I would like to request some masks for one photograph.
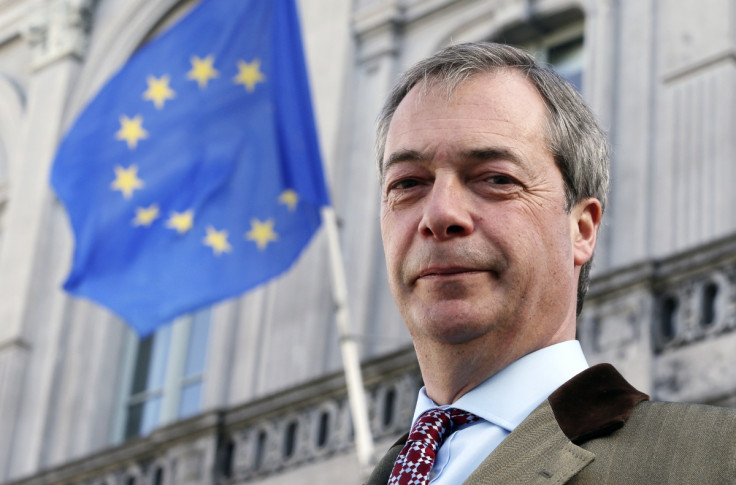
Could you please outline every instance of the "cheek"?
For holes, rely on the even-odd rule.
[[[384,251],[388,254],[389,243],[391,231],[391,226],[390,222],[389,217],[385,208],[384,204],[382,204],[380,214],[380,226],[381,236],[384,248]]]
[[[572,250],[570,234],[569,219],[566,213],[562,214],[556,211],[531,211],[523,208],[517,210],[509,211],[495,217],[493,223],[497,229],[501,229],[501,233],[495,232],[500,238],[498,244],[506,249],[508,257],[523,265],[529,264],[536,268],[543,267],[550,269],[558,264],[563,260],[572,260]]]
[[[538,250],[537,259],[541,259],[540,264],[544,263],[550,272],[558,276],[574,268],[573,250],[568,221],[567,217],[557,217],[556,219],[547,219],[547,226],[543,226],[543,230],[540,231],[535,242],[535,246]]]
[[[385,257],[388,269],[390,274],[394,272],[396,263],[402,259],[401,255],[403,251],[402,244],[403,235],[401,234],[402,227],[400,223],[392,214],[388,214],[382,210],[381,221],[381,234]]]
[[[514,216],[517,220],[521,221],[529,235],[535,235],[539,240],[536,242],[544,246],[545,241],[553,242],[553,240],[570,239],[570,218],[568,213],[564,209],[562,205],[552,201],[545,201],[544,204],[530,205],[522,207]]]

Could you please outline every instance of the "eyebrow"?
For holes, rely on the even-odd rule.
[[[403,162],[420,162],[429,160],[427,156],[419,152],[414,150],[403,149],[392,153],[388,158],[383,165],[382,170],[385,172],[386,169],[392,165]]]
[[[507,160],[517,164],[521,164],[521,158],[514,150],[504,147],[488,147],[472,149],[459,154],[461,159],[479,162],[494,160]],[[383,174],[392,165],[403,162],[426,162],[432,158],[428,155],[415,150],[404,149],[391,153],[382,168]]]
[[[498,160],[503,159],[517,164],[521,164],[522,158],[515,150],[505,147],[490,147],[488,148],[483,148],[470,150],[463,154],[464,158],[479,161]]]

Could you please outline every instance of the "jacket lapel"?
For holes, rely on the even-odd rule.
[[[557,423],[549,402],[545,401],[504,440],[475,471],[466,481],[465,485],[478,485],[501,484],[508,485],[564,483],[594,460],[594,454],[572,443],[564,434]]]
[[[588,369],[566,383],[557,390],[514,430],[489,456],[467,480],[465,484],[558,484],[566,482],[594,460],[595,454],[578,446],[591,439],[607,435],[624,426],[635,406],[641,402],[648,399],[647,395],[636,390],[609,364],[599,364]]]

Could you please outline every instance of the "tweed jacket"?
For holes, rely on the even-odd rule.
[[[591,484],[599,485],[612,484],[736,484],[736,409],[679,403],[649,402],[648,396],[636,390],[609,364],[599,364],[581,373],[563,385],[525,419],[482,463],[466,480],[466,485]],[[375,468],[365,485],[386,485],[394,462],[408,435],[405,435],[392,447]]]

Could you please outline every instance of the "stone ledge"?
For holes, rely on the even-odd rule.
[[[229,426],[253,420],[254,418],[263,419],[273,415],[278,415],[286,407],[311,405],[329,398],[335,398],[346,394],[346,386],[344,372],[340,371],[307,382],[289,389],[263,397],[228,410],[225,416],[225,425]],[[419,369],[413,347],[403,349],[367,362],[362,365],[363,378],[365,387],[371,387],[378,384],[389,376],[402,374],[413,369]]]
[[[736,235],[730,235],[664,258],[647,260],[627,266],[598,274],[592,277],[586,303],[601,298],[605,298],[609,294],[629,290],[633,287],[641,285],[651,287],[664,278],[682,279],[731,262],[736,262]]]
[[[114,471],[127,468],[141,462],[152,461],[165,450],[170,449],[183,442],[193,442],[198,439],[204,437],[215,440],[221,420],[221,413],[217,412],[206,413],[157,429],[148,436],[131,440],[119,446],[103,450],[92,455],[86,456],[52,469],[47,470],[31,477],[5,483],[5,485],[35,485],[80,483],[84,480],[109,474]]]

